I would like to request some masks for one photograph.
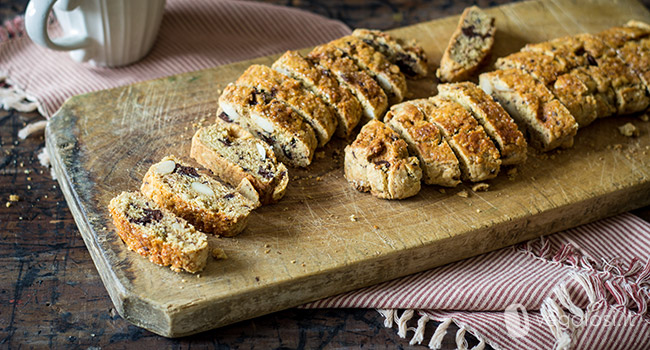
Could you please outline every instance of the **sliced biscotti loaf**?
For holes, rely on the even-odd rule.
[[[172,156],[167,156],[158,163],[152,165],[143,178],[141,192],[160,206],[169,210],[188,221],[201,231],[226,236],[235,236],[244,229],[250,213],[254,208],[258,207],[260,203],[254,199],[247,198],[236,190],[228,187],[206,174],[201,174],[198,169],[187,164]]]
[[[650,98],[643,83],[638,74],[627,65],[618,57],[603,56],[596,59],[599,71],[604,73],[603,79],[608,80],[616,96],[616,106],[617,114],[622,115],[639,112],[645,110],[650,104]]]
[[[494,41],[494,35],[496,31],[495,22],[495,18],[487,14],[477,7],[473,6],[464,10],[461,16],[458,26],[452,35],[448,46],[443,55],[439,68],[436,73],[437,77],[444,82],[456,82],[468,79],[487,58],[492,48]]]
[[[326,44],[315,47],[306,57],[315,64],[319,65],[330,71],[340,84],[351,90],[360,102],[363,107],[364,115],[366,119],[378,119],[382,117],[388,106],[388,98],[382,89],[374,79],[364,71],[359,68],[354,62],[341,51],[331,45]]]
[[[611,27],[594,35],[611,47],[617,49],[631,41],[636,41],[646,37],[650,36],[650,27],[649,25],[639,21],[630,21],[624,26],[619,26]]]
[[[501,163],[499,152],[494,144],[489,138],[482,127],[467,109],[450,99],[440,96],[435,96],[425,100],[421,100],[421,103],[429,103],[433,105],[434,109],[431,113],[427,114],[428,120],[436,125],[449,143],[458,158],[463,179],[475,182],[487,180],[496,177],[500,169]]]
[[[332,107],[338,119],[338,125],[335,133],[340,137],[348,138],[352,133],[352,130],[356,127],[361,118],[362,112],[362,107],[359,101],[349,89],[339,84],[330,71],[320,66],[315,65],[295,51],[288,51],[272,64],[272,68],[282,73],[299,81],[307,88],[322,99]]]
[[[460,183],[460,171],[458,159],[449,145],[442,135],[438,127],[427,121],[426,113],[430,112],[425,104],[421,110],[416,102],[408,101],[391,107],[385,117],[385,123],[396,132],[406,141],[410,154],[418,158],[423,177],[422,179],[425,184],[453,187]]]
[[[378,82],[388,97],[389,104],[393,104],[401,102],[406,95],[407,89],[406,79],[397,65],[392,64],[383,54],[375,50],[374,48],[355,36],[350,35],[335,40],[329,43],[341,50]]]
[[[271,145],[277,158],[286,164],[298,167],[305,167],[311,164],[317,144],[316,136],[312,128],[292,109],[276,99],[253,88],[237,86],[229,83],[219,98],[219,104],[221,111],[218,112],[218,117],[227,122],[234,122],[242,126],[254,135]]]
[[[590,87],[592,80],[588,75],[584,74],[585,70],[581,67],[568,73],[561,75],[550,88],[553,93],[568,110],[575,119],[580,127],[585,127],[598,118],[598,102],[594,94],[594,89]]]
[[[407,144],[392,130],[383,123],[376,120],[370,120],[361,130],[354,142],[345,148],[344,166],[345,176],[348,182],[359,191],[368,192],[379,198],[392,199],[398,199],[410,197],[418,193],[420,189],[420,183],[422,172],[417,158],[408,156]]]
[[[573,117],[562,103],[556,99],[546,87],[531,76],[517,69],[509,69],[507,70],[499,70],[481,74],[479,78],[481,88],[488,94],[492,96],[508,111],[520,128],[529,134],[531,144],[536,148],[546,151],[559,147],[572,147],[573,139],[578,129],[578,125]]]
[[[320,146],[323,146],[332,138],[338,122],[331,108],[324,103],[324,101],[303,87],[300,82],[281,73],[269,67],[261,65],[252,65],[236,80],[235,85],[256,88],[261,92],[287,104],[292,108],[307,122],[311,125],[316,134]]]
[[[411,78],[422,78],[428,75],[428,61],[425,53],[422,47],[412,40],[407,42],[399,38],[395,38],[386,33],[378,30],[360,29],[355,29],[351,35],[358,37],[362,40],[387,57],[389,61],[398,66],[403,74]]]
[[[199,129],[192,138],[190,155],[200,164],[211,171],[222,180],[234,187],[238,187],[245,178],[250,182],[258,193],[261,204],[267,204],[277,202],[284,196],[289,179],[288,171],[284,164],[277,161],[271,147],[263,141],[256,138],[239,125],[222,121],[218,119],[216,124]]]
[[[168,266],[175,271],[199,272],[205,267],[209,251],[209,247],[206,235],[198,231],[185,220],[162,208],[139,192],[123,192],[111,200],[108,207],[120,238],[125,242],[129,249],[147,258],[156,265]]]
[[[636,72],[646,88],[646,90],[650,95],[650,38],[646,38],[638,41],[632,41],[628,42],[622,47],[617,50],[618,55],[632,71]]]
[[[495,67],[502,70],[514,68],[527,72],[546,86],[552,84],[559,76],[568,72],[574,67],[566,60],[562,56],[556,55],[552,56],[543,53],[521,51],[496,60]]]
[[[485,131],[492,140],[499,150],[502,165],[522,164],[527,158],[527,143],[523,135],[512,118],[506,112],[500,104],[494,100],[475,84],[470,82],[462,82],[460,83],[444,84],[438,85],[438,91],[439,95],[453,100],[470,111],[475,118],[483,127]]]

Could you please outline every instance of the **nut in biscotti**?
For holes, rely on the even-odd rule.
[[[344,164],[345,176],[349,183],[359,191],[368,192],[379,198],[390,199],[400,199],[415,196],[419,191],[422,174],[417,157],[409,157],[406,142],[382,122],[373,119],[363,127],[354,142],[346,147]]]
[[[167,156],[158,163],[152,165],[143,178],[141,192],[160,206],[169,210],[188,221],[201,231],[224,236],[233,236],[239,233],[245,228],[249,215],[253,209],[259,206],[259,202],[254,198],[248,198],[234,189],[227,187],[208,175],[203,174],[196,168],[185,163],[173,156]]]
[[[205,267],[209,251],[208,241],[205,234],[198,231],[184,219],[178,217],[171,212],[157,205],[139,192],[123,192],[111,200],[108,206],[119,236],[127,244],[128,248],[147,258],[156,265],[168,266],[175,271],[183,270],[192,273],[199,272]]]

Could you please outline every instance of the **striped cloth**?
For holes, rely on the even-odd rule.
[[[650,349],[650,331],[648,315],[650,276],[650,225],[630,214],[619,216],[396,280],[329,298],[303,306],[307,308],[375,308],[386,317],[386,327],[395,326],[400,336],[409,338],[411,344],[422,344],[433,349],[440,347],[448,326],[453,322],[461,328],[455,336],[458,348],[466,348],[465,333],[469,332],[479,339],[478,350],[488,344],[498,349]],[[45,117],[51,116],[68,97],[82,93],[209,67],[322,43],[351,32],[344,24],[301,11],[264,4],[238,1],[208,1],[168,0],[158,40],[150,54],[140,62],[118,69],[97,68],[75,63],[68,58],[66,53],[49,51],[35,45],[25,36],[21,17],[0,26],[0,82],[4,79],[14,86],[0,85],[0,101],[7,107],[29,110],[37,106]],[[440,323],[436,327],[426,327],[431,319]]]

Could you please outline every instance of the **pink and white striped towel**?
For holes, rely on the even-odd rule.
[[[410,338],[410,343],[427,345],[434,349],[439,347],[449,325],[452,321],[461,327],[455,337],[459,349],[466,348],[465,331],[474,334],[481,342],[475,347],[480,350],[486,343],[498,349],[650,349],[650,321],[647,310],[650,299],[650,225],[630,214],[624,214],[513,247],[507,248],[403,278],[308,304],[306,308],[354,307],[377,308],[386,318],[386,326],[396,325],[399,336]],[[96,68],[71,62],[66,53],[49,51],[35,45],[24,34],[21,18],[6,23],[0,30],[0,81],[4,79],[13,86],[0,86],[0,103],[25,110],[37,106],[45,117],[51,116],[68,97],[77,94],[185,72],[322,43],[350,32],[344,24],[298,10],[242,1],[209,1],[169,0],[157,42],[149,55],[137,64],[117,69]],[[442,322],[430,335],[425,331],[429,319]]]

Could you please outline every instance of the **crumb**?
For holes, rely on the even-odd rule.
[[[277,254],[279,255],[283,254],[279,251],[277,251]]]
[[[627,137],[635,137],[639,136],[639,131],[634,124],[628,122],[628,123],[618,127],[619,132],[623,135]]]
[[[288,207],[285,207],[281,210],[286,211],[290,210],[289,209]]]
[[[554,154],[550,156],[550,159],[555,159],[556,157]]]
[[[219,260],[224,260],[228,258],[225,252],[220,248],[212,248],[211,253],[214,259]]]
[[[440,188],[438,189],[439,193],[444,194],[446,193],[446,190],[444,188]]]
[[[644,113],[644,114],[640,116],[640,119],[645,122],[648,122],[650,119],[650,117],[648,113]]]
[[[9,197],[9,201],[14,202],[18,202],[20,199],[19,195],[13,194],[12,193]]]
[[[296,260],[291,260],[291,263],[294,264],[296,263]]]
[[[27,189],[30,190],[31,190],[31,185],[27,185]]]
[[[197,274],[196,276],[197,278],[201,278],[201,274]]]
[[[307,265],[304,263],[302,263],[301,266],[304,267]]]
[[[21,216],[20,215],[19,220],[23,220],[23,217]]]
[[[373,225],[373,227],[376,231],[377,230],[380,228],[376,225]]]
[[[25,171],[24,169],[24,174],[29,174],[32,172],[30,170],[26,169]]]
[[[316,181],[320,181],[318,182],[322,181],[322,179],[319,175],[317,178],[316,176]]]
[[[270,248],[271,246],[271,245],[267,243],[263,246],[266,248]]]
[[[260,280],[261,279],[257,276],[256,275],[255,279],[258,283]]]
[[[465,190],[463,190],[458,192],[455,194],[463,198],[467,198],[469,197],[469,193]]]
[[[472,191],[475,192],[483,192],[488,190],[489,186],[489,184],[483,183],[479,183],[472,186]]]
[[[271,250],[270,249],[266,249],[265,251],[265,255],[266,254],[270,253]]]
[[[11,205],[11,202],[6,202],[6,206],[8,209]]]
[[[535,181],[537,179],[535,177],[531,177],[530,179],[531,181]]]
[[[349,216],[349,218],[351,222],[355,222],[357,221],[357,217],[353,214]]]
[[[31,181],[33,179],[31,177],[27,177],[27,181]]]
[[[187,281],[184,279],[183,279],[180,281],[184,283]]]
[[[481,209],[476,209],[476,213],[481,213]]]
[[[621,150],[623,149],[623,145],[621,144],[615,144],[614,146],[613,144],[613,149],[617,150]]]

